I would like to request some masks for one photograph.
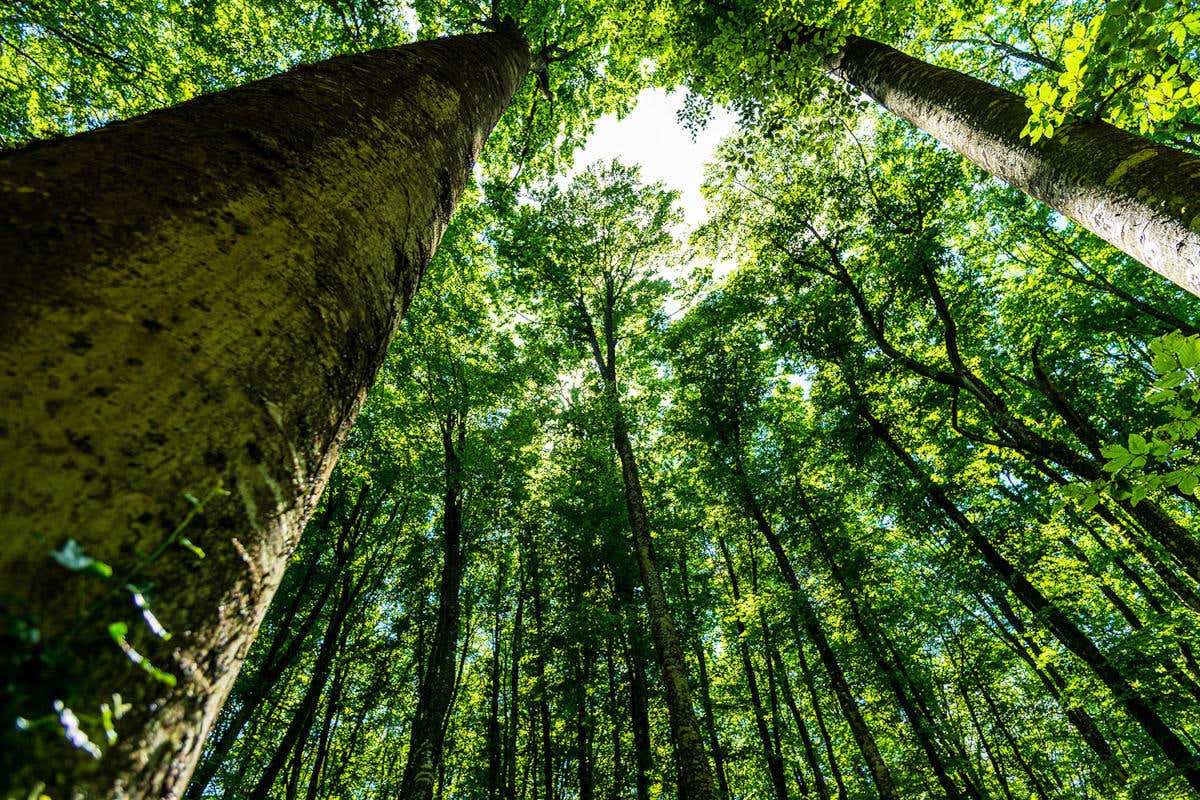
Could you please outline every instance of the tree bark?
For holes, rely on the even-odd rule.
[[[714,764],[715,775],[721,800],[729,800],[732,796],[728,782],[724,761],[723,748],[717,735],[714,708],[708,671],[705,644],[699,633],[700,628],[689,588],[689,573],[686,554],[679,560],[682,585],[685,615],[690,627],[694,654],[697,661],[701,703]],[[649,800],[640,796],[638,800]]]
[[[465,441],[465,420],[462,415],[452,412],[440,423],[444,455],[443,546],[443,562],[439,588],[437,621],[417,702],[400,795],[403,800],[431,800],[440,774],[448,717],[457,687],[456,663],[462,614],[461,588],[464,570],[462,540],[463,493],[460,457]]]
[[[529,66],[528,46],[518,32],[509,30],[427,42],[330,60],[70,138],[40,143],[0,156],[0,389],[0,508],[0,579],[8,592],[2,614],[35,618],[44,642],[60,637],[104,589],[82,576],[64,576],[46,554],[70,537],[121,573],[131,567],[131,553],[153,551],[188,513],[184,492],[200,496],[222,485],[232,494],[211,503],[187,535],[209,554],[200,564],[183,548],[170,548],[149,569],[157,586],[156,614],[176,635],[168,647],[135,639],[153,662],[177,675],[174,689],[140,676],[102,630],[69,649],[89,665],[72,679],[81,711],[92,713],[118,689],[135,707],[119,724],[120,742],[97,762],[66,746],[58,735],[9,734],[0,745],[0,792],[26,792],[41,780],[51,794],[154,798],[179,796],[336,456],[486,139]],[[26,675],[27,717],[43,716],[62,686],[32,684]]]
[[[611,280],[606,280],[606,292],[602,319],[603,349],[592,320],[581,300],[578,306],[596,367],[603,384],[604,399],[610,408],[614,449],[621,467],[625,501],[633,543],[634,555],[643,587],[651,634],[662,675],[668,707],[668,719],[677,762],[679,794],[691,800],[717,800],[712,771],[692,702],[685,657],[678,630],[670,609],[656,558],[639,470],[633,449],[617,383],[617,333],[614,320],[614,298]]]
[[[609,396],[614,406],[613,439],[622,469],[626,502],[634,543],[634,551],[642,581],[651,631],[666,690],[669,721],[681,767],[678,779],[681,796],[696,800],[717,800],[711,768],[696,718],[687,677],[687,669],[680,638],[670,611],[654,551],[638,469],[614,385],[609,385]]]
[[[816,649],[827,674],[845,720],[850,728],[867,765],[872,780],[880,797],[886,800],[899,800],[899,792],[854,696],[845,672],[829,642],[818,614],[800,583],[790,559],[750,485],[740,460],[735,460],[734,475],[745,510],[766,542],[780,572],[791,592],[795,609],[809,639]]]
[[[855,86],[892,112],[942,142],[994,176],[1035,197],[1192,294],[1200,295],[1200,196],[1195,177],[1200,171],[1200,157],[1133,135],[1102,122],[1078,120],[1067,123],[1036,143],[1020,135],[1030,115],[1022,97],[957,71],[932,65],[876,41],[852,36],[824,63],[828,73]]]

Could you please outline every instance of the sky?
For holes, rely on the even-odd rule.
[[[716,108],[707,127],[698,133],[696,139],[678,122],[677,115],[682,106],[684,95],[655,88],[642,90],[632,112],[619,120],[613,115],[606,115],[598,121],[592,134],[576,157],[576,169],[580,170],[594,162],[619,157],[625,162],[641,165],[643,180],[663,182],[667,187],[681,192],[681,205],[688,228],[694,227],[706,219],[704,204],[700,191],[705,165],[713,156],[719,141],[734,130],[736,118],[731,112]]]

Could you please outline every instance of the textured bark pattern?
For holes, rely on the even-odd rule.
[[[1099,122],[1071,122],[1035,144],[1019,136],[1030,114],[1021,97],[953,70],[936,67],[877,42],[852,36],[828,64],[829,71],[866,93],[889,110],[941,141],[996,177],[1042,201],[1193,294],[1200,295],[1200,158],[1150,141]]]
[[[0,158],[0,482],[0,579],[7,590],[3,612],[33,615],[47,640],[62,633],[96,595],[95,581],[63,571],[47,554],[70,536],[121,572],[164,541],[189,510],[183,492],[203,495],[220,482],[232,495],[210,506],[187,534],[209,554],[203,563],[176,547],[148,568],[158,615],[176,637],[167,645],[135,638],[135,646],[180,678],[175,691],[146,679],[100,632],[80,681],[79,711],[92,713],[117,690],[135,707],[119,725],[122,741],[98,763],[67,747],[59,737],[27,735],[0,748],[0,794],[45,781],[57,796],[175,797],[181,791],[340,447],[486,138],[528,68],[528,47],[516,32],[459,37],[338,58],[74,137],[35,145]]]
[[[613,434],[615,448],[621,465],[627,507],[637,563],[642,581],[652,637],[661,669],[667,701],[669,722],[679,763],[679,796],[695,800],[715,800],[717,796],[712,773],[695,713],[687,677],[687,667],[680,638],[670,611],[654,551],[639,473],[621,408],[617,399],[615,381],[606,386],[608,396],[614,408]]]

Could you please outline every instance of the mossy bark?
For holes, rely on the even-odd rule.
[[[867,38],[851,37],[827,63],[828,70],[998,178],[1040,200],[1191,293],[1200,295],[1200,157],[1161,145],[1101,122],[1073,121],[1035,143],[1019,135],[1030,115],[1022,97],[951,69],[937,67]]]
[[[178,797],[341,446],[484,143],[529,66],[528,44],[514,30],[445,39],[334,59],[70,138],[44,142],[0,157],[0,542],[2,677],[7,688],[0,746],[0,795],[24,794],[42,782],[53,797]],[[120,741],[96,761],[66,743],[60,730],[14,732],[13,716],[42,717],[59,698],[79,714],[93,715],[118,692],[133,708],[117,724]],[[150,583],[155,614],[174,635],[168,644],[152,637],[121,587],[107,599],[101,580],[56,565],[49,553],[72,537],[119,576]],[[184,493],[203,497],[219,485],[230,493],[212,500],[185,533],[208,554],[204,561],[175,545],[146,565],[143,557],[163,545],[190,509]],[[115,620],[128,620],[131,644],[179,681],[173,690],[132,666],[104,629]]]

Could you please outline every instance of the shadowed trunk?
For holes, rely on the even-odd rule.
[[[448,717],[458,685],[456,666],[462,610],[461,591],[464,567],[462,540],[463,489],[460,458],[465,442],[465,420],[463,415],[451,412],[440,422],[445,464],[445,495],[443,505],[443,561],[439,589],[437,622],[417,702],[401,790],[402,800],[431,800],[440,774]]]
[[[1136,682],[1130,680],[1122,670],[1101,651],[1094,641],[1053,602],[1042,594],[1014,564],[1004,557],[936,483],[922,470],[913,457],[892,435],[890,429],[863,405],[858,410],[877,438],[884,443],[927,493],[929,498],[966,537],[972,546],[993,571],[1032,614],[1041,621],[1064,647],[1086,664],[1128,714],[1141,728],[1195,791],[1200,791],[1200,759],[1155,710]]]
[[[98,762],[64,744],[59,733],[18,733],[6,722],[0,749],[0,793],[25,793],[41,780],[51,795],[162,797],[180,794],[348,430],[493,125],[529,66],[528,45],[513,30],[446,39],[338,58],[77,136],[40,143],[0,156],[0,397],[0,579],[7,591],[2,614],[35,620],[44,642],[88,657],[78,674],[32,683],[33,663],[5,643],[0,677],[21,687],[2,711],[41,718],[68,684],[77,691],[79,710],[92,714],[118,690],[134,707],[118,725],[120,741]],[[70,536],[122,576],[134,570],[157,585],[156,614],[175,635],[167,648],[150,639],[132,616],[131,643],[178,680],[174,688],[142,676],[98,624],[65,634],[107,587],[84,575],[66,575],[47,555]],[[213,499],[186,534],[208,553],[201,563],[182,547],[168,546],[153,564],[135,564],[132,555],[166,545],[190,508],[183,493],[204,497],[220,485],[231,494]]]
[[[596,368],[602,380],[604,399],[610,408],[614,449],[621,467],[625,501],[632,536],[634,556],[642,583],[650,630],[665,689],[672,742],[678,764],[678,785],[680,796],[693,800],[716,800],[717,794],[712,771],[692,702],[685,657],[677,626],[671,612],[656,557],[641,480],[618,387],[617,356],[617,332],[614,321],[614,297],[610,275],[601,314],[603,342],[582,301],[577,303]]]
[[[769,778],[775,797],[779,800],[787,800],[786,778],[783,763],[777,751],[768,728],[756,674],[750,652],[745,624],[739,612],[734,614],[734,622],[738,648],[749,694],[760,746],[767,765]],[[731,596],[735,609],[741,605],[741,596],[738,582],[728,547],[723,538],[718,537],[718,544],[724,561],[731,590]]]

